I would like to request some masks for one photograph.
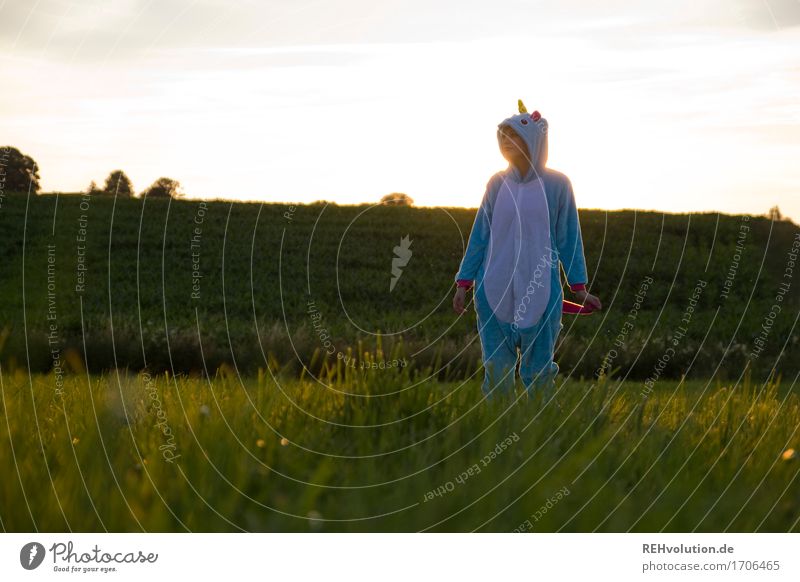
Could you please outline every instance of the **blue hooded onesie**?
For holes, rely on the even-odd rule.
[[[521,113],[508,118],[498,125],[498,142],[502,126],[511,126],[527,144],[531,164],[527,174],[522,177],[513,165],[491,177],[477,213],[456,280],[475,280],[474,299],[485,373],[482,390],[488,398],[495,389],[506,394],[513,389],[519,348],[520,378],[529,392],[537,386],[552,386],[559,367],[553,360],[556,340],[563,326],[561,321],[563,296],[559,265],[563,266],[570,287],[588,282],[578,213],[570,180],[563,174],[546,167],[548,122],[536,112],[528,115],[520,101]]]

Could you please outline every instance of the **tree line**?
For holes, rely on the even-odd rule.
[[[14,191],[38,193],[40,189],[39,166],[32,157],[24,154],[12,146],[5,146],[0,149],[0,182],[4,182],[4,189],[8,191]],[[91,182],[85,192],[91,195],[107,195],[125,197],[134,197],[135,193],[132,182],[123,170],[118,169],[110,172],[103,186],[99,187],[95,181]],[[168,198],[181,198],[184,194],[178,181],[167,177],[161,177],[139,194],[143,197]]]

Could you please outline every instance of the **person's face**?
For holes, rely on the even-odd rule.
[[[508,126],[502,126],[500,129],[500,150],[505,159],[511,163],[527,162],[528,158],[527,146],[523,138],[512,128]]]

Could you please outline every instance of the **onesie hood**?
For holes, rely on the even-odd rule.
[[[500,128],[504,126],[510,126],[521,136],[527,145],[533,168],[538,173],[542,171],[546,165],[548,153],[548,123],[537,110],[529,114],[520,99],[518,103],[519,113],[507,118],[498,125],[497,137],[499,146],[500,140]]]

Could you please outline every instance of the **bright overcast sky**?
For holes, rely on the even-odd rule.
[[[323,199],[346,203],[375,201],[386,192],[407,192],[421,205],[477,206],[489,176],[506,165],[497,148],[496,123],[515,112],[518,97],[550,121],[549,166],[569,175],[580,207],[765,213],[774,204],[798,222],[800,216],[800,0],[501,1],[359,0],[332,1],[158,0],[0,0],[0,140],[32,156],[40,164],[43,191],[77,191],[121,167],[139,192],[161,175],[180,180],[188,196],[307,202]]]

